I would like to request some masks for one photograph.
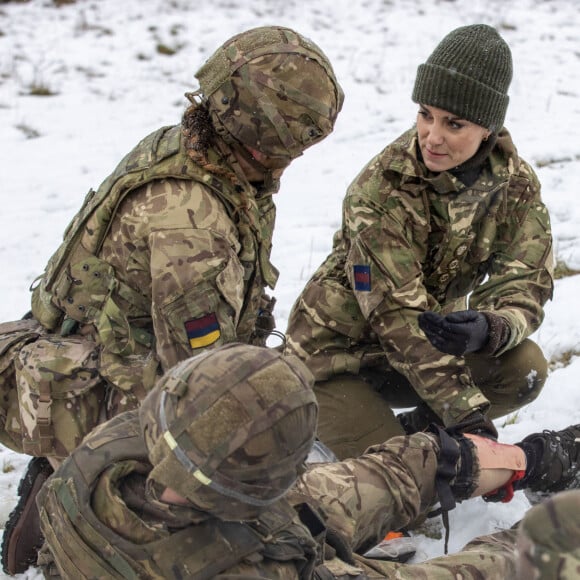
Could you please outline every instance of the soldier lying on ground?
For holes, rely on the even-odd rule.
[[[363,456],[337,463],[315,464],[305,471],[305,461],[315,438],[317,405],[312,389],[313,377],[298,358],[281,356],[275,350],[234,343],[186,360],[167,373],[145,399],[139,410],[128,411],[96,429],[49,480],[37,497],[46,541],[38,560],[47,577],[80,578],[186,578],[343,579],[368,578],[515,579],[517,570],[527,580],[529,568],[541,568],[546,579],[564,578],[578,564],[580,490],[563,492],[530,511],[519,528],[474,540],[460,553],[419,564],[403,564],[366,558],[360,555],[383,538],[386,530],[403,528],[439,499],[443,507],[482,493],[506,499],[518,487],[553,493],[575,484],[580,447],[580,427],[531,435],[518,445],[504,445],[476,435],[463,436],[459,430],[440,430],[397,437],[369,449]]]
[[[288,28],[270,26],[249,30],[225,42],[196,73],[201,89],[186,95],[190,102],[179,125],[162,128],[145,138],[127,155],[96,191],[91,190],[65,233],[64,242],[50,260],[32,295],[32,313],[26,320],[0,325],[0,442],[15,451],[58,460],[67,456],[94,426],[120,412],[135,408],[165,370],[195,353],[233,341],[262,344],[273,326],[272,303],[264,289],[274,287],[279,273],[269,261],[276,210],[272,199],[284,169],[307,148],[325,138],[332,130],[344,96],[326,56],[314,43]],[[11,572],[18,572],[18,562],[7,562],[3,555],[3,566]],[[18,519],[14,517],[4,544],[14,532]],[[27,494],[19,511],[29,513]]]
[[[505,415],[536,399],[544,384],[548,366],[540,348],[527,337],[539,328],[544,316],[543,304],[552,296],[552,242],[548,212],[540,197],[540,185],[532,168],[520,158],[508,131],[503,126],[508,103],[507,91],[512,77],[511,50],[494,28],[479,24],[459,28],[448,34],[419,68],[412,97],[419,107],[415,126],[374,157],[349,187],[343,206],[343,225],[335,235],[332,252],[307,284],[293,309],[288,322],[288,352],[302,358],[318,380],[315,388],[320,406],[319,433],[322,440],[341,458],[358,456],[368,446],[397,434],[416,432],[435,420],[448,426],[474,418],[472,429],[496,432],[491,420]],[[417,407],[396,420],[392,408]]]

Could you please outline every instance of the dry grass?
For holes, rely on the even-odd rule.
[[[569,267],[565,262],[558,260],[555,267],[554,272],[554,279],[560,279],[575,275],[580,274],[580,270],[577,270]]]
[[[2,472],[6,474],[9,473],[13,472],[15,469],[14,465],[12,464],[10,460],[4,460],[3,463]]]

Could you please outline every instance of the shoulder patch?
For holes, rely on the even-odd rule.
[[[371,291],[371,280],[370,265],[354,265],[353,270],[355,286],[355,290],[360,291]]]
[[[202,317],[188,320],[184,323],[187,336],[192,349],[205,347],[214,343],[220,338],[221,334],[219,323],[215,313],[211,313]]]

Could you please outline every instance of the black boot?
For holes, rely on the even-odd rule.
[[[515,489],[525,489],[527,497],[532,503],[536,503],[546,496],[567,489],[580,488],[580,425],[574,425],[560,431],[546,431],[530,435],[518,444],[524,451],[527,457],[528,465],[525,477],[514,485]]]
[[[4,531],[1,557],[3,570],[11,576],[26,571],[30,565],[35,564],[38,551],[43,543],[43,539],[40,528],[39,512],[35,502],[38,492],[44,483],[53,472],[48,459],[41,457],[34,457],[30,462],[18,488],[19,501],[9,516]]]

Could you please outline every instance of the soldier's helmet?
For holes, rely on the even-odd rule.
[[[199,94],[208,107],[214,127],[226,142],[255,150],[277,162],[279,167],[287,165],[308,147],[323,139],[332,132],[337,115],[342,107],[344,96],[328,58],[316,44],[291,29],[277,26],[267,26],[249,30],[231,38],[212,55],[195,75],[200,85]]]
[[[275,350],[242,344],[230,344],[183,361],[161,378],[140,406],[140,423],[153,468],[149,477],[155,482],[172,489],[188,500],[197,508],[227,520],[251,519],[284,495],[304,469],[305,461],[314,441],[318,408],[312,388],[314,378],[301,361],[294,356],[284,356]]]

